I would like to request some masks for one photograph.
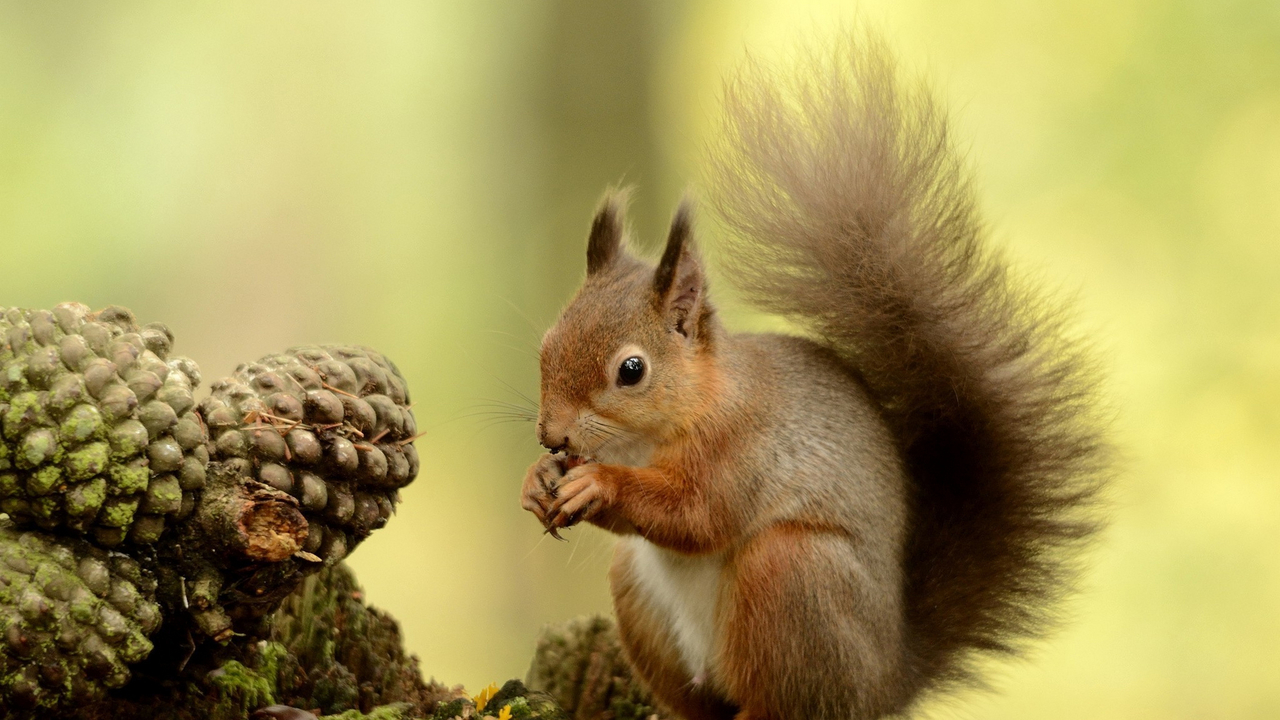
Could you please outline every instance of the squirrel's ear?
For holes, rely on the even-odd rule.
[[[693,246],[692,235],[692,210],[690,201],[685,201],[680,204],[672,221],[665,249],[654,276],[654,288],[659,306],[669,319],[673,329],[686,337],[692,337],[695,333],[704,300],[705,282],[701,262]]]
[[[615,260],[621,249],[625,227],[624,217],[626,198],[626,193],[610,191],[603,200],[592,223],[589,235],[587,253],[587,269],[588,275],[594,274],[608,266]]]

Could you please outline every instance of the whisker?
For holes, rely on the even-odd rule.
[[[500,417],[492,418],[493,417],[478,421],[477,426],[481,429],[486,429],[500,425],[516,425],[527,426],[528,421],[520,418],[506,418]]]
[[[495,399],[485,399],[481,402],[473,403],[471,407],[500,407],[513,410],[517,410],[531,414],[536,414],[536,411],[523,405]]]
[[[536,418],[537,412],[535,409],[527,407],[521,404],[496,399],[484,398],[481,402],[477,402],[469,406],[465,409],[484,408],[495,408],[502,409],[529,415]]]
[[[487,334],[504,336],[516,341],[523,345],[501,344],[499,346],[519,353],[535,360],[541,359],[535,345],[533,348],[523,344],[527,342],[528,338],[523,338],[512,333],[500,330],[492,329],[480,331]]]
[[[526,555],[523,560],[526,561],[531,557],[547,536],[547,533],[543,532],[539,534],[539,538],[530,549]]]
[[[597,438],[606,439],[611,437],[615,434],[605,428],[588,419],[583,426],[583,432],[589,440]]]
[[[534,337],[541,337],[543,331],[539,327],[520,307],[509,298],[505,296],[498,296],[507,304],[525,321],[533,332]]]
[[[528,406],[536,411],[540,405],[531,398],[510,384],[500,378],[495,376],[495,379],[505,387],[509,391],[524,401]]]
[[[495,419],[515,422],[528,423],[534,423],[535,419],[521,414],[499,411],[480,411],[464,414],[456,417],[458,419],[481,418],[487,420],[491,420]]]
[[[612,438],[624,432],[622,428],[597,420],[588,420],[588,426],[592,431],[601,436]]]

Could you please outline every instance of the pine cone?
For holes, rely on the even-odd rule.
[[[0,716],[45,710],[73,703],[82,704],[101,698],[107,689],[123,686],[130,677],[129,665],[142,660],[153,649],[149,637],[161,623],[160,609],[153,599],[155,583],[134,561],[123,554],[105,551],[82,541],[50,537],[39,531],[19,529],[0,519],[0,699]]]
[[[11,308],[0,313],[0,417],[4,426],[0,446],[0,509],[21,526],[35,525],[44,530],[85,534],[102,547],[116,547],[127,539],[136,544],[154,543],[168,524],[189,514],[204,483],[208,458],[206,429],[195,415],[192,392],[200,380],[198,367],[187,358],[168,358],[173,335],[160,323],[139,328],[130,311],[112,306],[93,314],[81,303],[65,303],[50,311]]]
[[[265,484],[294,496],[300,503],[309,525],[305,550],[331,563],[339,561],[372,531],[386,524],[398,501],[398,489],[415,479],[420,464],[412,443],[416,430],[405,383],[396,367],[381,354],[366,348],[346,346],[305,346],[238,367],[234,375],[213,385],[213,392],[198,408],[213,434],[213,459],[228,461],[243,459],[250,465],[245,470]]]

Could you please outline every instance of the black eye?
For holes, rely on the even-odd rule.
[[[636,356],[632,356],[624,360],[619,367],[618,374],[618,384],[621,386],[628,386],[637,384],[644,376],[646,367],[643,358]]]

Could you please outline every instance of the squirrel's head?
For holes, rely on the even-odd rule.
[[[713,355],[719,330],[706,295],[705,274],[692,242],[692,214],[689,204],[683,202],[672,221],[664,253],[656,267],[633,256],[625,246],[624,198],[617,193],[606,196],[592,223],[587,248],[587,276],[578,293],[544,337],[541,346],[541,402],[537,429],[540,442],[546,447],[591,459],[634,458],[685,428],[697,415],[718,375]]]

